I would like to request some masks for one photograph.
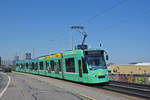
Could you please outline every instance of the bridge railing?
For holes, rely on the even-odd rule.
[[[130,74],[109,74],[109,80],[112,81],[125,82],[130,83],[141,84],[146,85],[150,85],[150,74],[146,75],[146,74],[141,75],[135,74],[134,75]]]

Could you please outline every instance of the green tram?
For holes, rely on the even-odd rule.
[[[108,71],[106,63],[107,58],[108,60],[108,54],[107,56],[104,50],[92,50],[86,49],[88,50],[83,50],[77,49],[77,50],[62,52],[64,53],[53,54],[45,56],[38,57],[37,59],[25,60],[17,61],[16,64],[16,71],[28,73],[41,75],[56,78],[78,82],[91,84],[102,83],[106,83],[109,81],[108,76]]]

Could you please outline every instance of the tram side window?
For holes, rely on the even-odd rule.
[[[32,69],[34,70],[35,69],[35,65],[32,61]]]
[[[46,66],[46,70],[48,70],[49,63],[46,61],[45,62]]]
[[[40,70],[43,70],[43,62],[40,62]]]
[[[16,64],[16,68],[17,67],[20,65]]]
[[[20,65],[18,63],[17,67],[20,68]]]
[[[38,63],[36,62],[35,66],[35,70],[38,70]]]
[[[61,71],[61,61],[59,60],[58,59],[59,71]]]
[[[19,64],[20,70],[21,68],[21,64]]]
[[[83,73],[88,73],[87,67],[84,59],[82,58],[83,69]]]
[[[33,70],[32,69],[32,65],[33,64],[29,63],[29,69]]]
[[[24,64],[23,63],[22,65],[21,65],[24,70],[25,68]]]
[[[21,69],[23,69],[23,64],[21,64]]]
[[[18,64],[18,68],[20,69],[20,64]]]
[[[25,62],[23,65],[25,70],[26,69]]]
[[[20,69],[22,69],[21,63],[20,65],[19,63]]]
[[[19,64],[17,66],[20,70],[20,64]]]
[[[18,64],[16,64],[16,67],[18,67]]]
[[[28,63],[26,63],[26,67],[28,70]]]
[[[75,67],[74,58],[68,58],[70,59],[65,59],[66,67],[66,72],[75,72]]]
[[[54,61],[51,61],[50,63],[51,67],[51,71],[54,71]]]

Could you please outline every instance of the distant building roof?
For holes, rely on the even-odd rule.
[[[130,63],[128,64],[134,64],[143,63],[141,62],[132,62]]]
[[[135,63],[137,64],[133,64],[136,65],[150,65],[150,63]]]

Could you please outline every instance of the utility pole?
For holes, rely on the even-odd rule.
[[[2,64],[2,62],[1,64],[2,60],[0,55],[0,67]]]
[[[25,50],[23,54],[23,58],[25,61]]]
[[[32,50],[32,59],[36,58],[34,56],[34,47]]]
[[[71,50],[73,50],[73,36],[71,36],[71,42],[70,40]]]

